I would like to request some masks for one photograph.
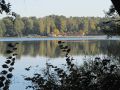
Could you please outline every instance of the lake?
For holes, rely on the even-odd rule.
[[[119,57],[120,55],[120,37],[113,37],[109,39],[106,38],[106,36],[100,37],[102,36],[89,36],[85,37],[69,38],[1,38],[0,41],[0,66],[1,66],[5,63],[6,59],[9,55],[5,53],[8,48],[7,44],[12,43],[18,42],[19,44],[15,47],[17,47],[17,50],[15,51],[18,55],[17,54],[16,60],[14,65],[14,69],[12,73],[13,75],[12,79],[11,80],[10,78],[11,82],[9,86],[9,90],[25,90],[26,86],[30,85],[32,83],[25,81],[23,77],[27,76],[31,76],[35,73],[40,72],[45,68],[46,68],[46,62],[49,63],[50,63],[59,67],[62,67],[62,64],[65,64],[65,53],[61,51],[59,47],[58,46],[58,40],[61,40],[65,42],[64,44],[70,47],[71,48],[70,55],[75,59],[74,63],[80,65],[84,62],[84,60],[98,56],[102,58],[107,57]],[[25,70],[25,68],[29,68],[30,69],[29,71]],[[4,68],[0,67],[0,71],[4,70],[2,69]],[[32,89],[27,89],[30,90],[34,90]]]

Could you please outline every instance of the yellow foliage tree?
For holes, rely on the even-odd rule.
[[[60,33],[58,29],[56,27],[54,30],[54,33],[56,36]]]

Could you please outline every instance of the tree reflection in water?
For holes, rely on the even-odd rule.
[[[89,60],[84,61],[84,63],[82,66],[78,66],[73,62],[74,60],[69,54],[69,53],[71,50],[68,46],[64,45],[62,41],[58,41],[59,47],[60,48],[62,52],[64,52],[66,59],[66,65],[65,63],[64,68],[62,67],[60,68],[49,63],[46,63],[47,69],[44,70],[43,74],[39,73],[39,72],[34,74],[33,77],[25,77],[25,80],[33,82],[31,86],[27,86],[26,89],[32,88],[35,90],[119,90],[120,88],[120,68],[118,62],[116,65],[112,59],[106,58],[101,59],[100,57],[97,57],[93,60],[87,61]]]
[[[116,40],[118,41],[112,40],[114,41],[110,40],[101,40],[95,41],[97,40],[90,41],[92,40],[88,41],[87,40],[85,41],[65,41],[66,45],[71,47],[71,52],[70,52],[71,54],[76,56],[77,55],[97,55],[101,54],[106,55],[111,55],[113,54],[115,56],[120,56],[119,54],[120,50],[119,50],[120,45],[120,41]],[[38,56],[42,56],[46,57],[46,53],[49,58],[55,58],[62,57],[60,53],[61,53],[59,47],[58,49],[57,41],[28,41],[24,42],[20,42],[17,48],[18,58],[21,58],[23,56],[30,56],[34,57]],[[6,56],[7,45],[10,42],[0,42],[0,52],[1,50],[0,54],[4,56]],[[49,49],[46,49],[46,45],[47,47]]]

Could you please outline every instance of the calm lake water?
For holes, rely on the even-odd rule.
[[[68,45],[71,49],[70,55],[76,60],[74,62],[79,65],[81,65],[86,58],[93,58],[96,56],[102,57],[103,58],[108,56],[112,56],[119,57],[120,55],[120,39],[119,37],[115,37],[108,39],[106,39],[106,36],[100,37],[101,36],[97,37],[89,36],[90,37],[72,38],[4,38],[0,39],[0,66],[3,65],[6,60],[6,58],[9,56],[5,53],[8,48],[7,44],[14,42],[12,43],[18,42],[16,54],[17,52],[18,56],[16,57],[16,61],[14,67],[15,68],[12,73],[13,75],[13,79],[12,77],[11,82],[9,90],[25,90],[26,86],[32,84],[29,82],[25,81],[23,77],[26,76],[31,76],[35,73],[40,72],[44,68],[46,68],[46,62],[51,63],[54,65],[58,65],[56,66],[61,67],[63,66],[61,65],[65,63],[65,54],[62,52],[61,51],[58,46],[58,40],[63,40],[65,43],[65,45]],[[24,69],[28,67],[30,67],[30,71],[27,71]],[[2,69],[4,68],[0,67],[0,71],[4,70]],[[27,90],[31,90],[33,89],[29,89]]]

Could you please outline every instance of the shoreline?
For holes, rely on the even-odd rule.
[[[86,36],[54,36],[56,37],[52,36],[30,36],[32,37],[28,36],[18,37],[0,37],[0,39],[5,38],[80,38],[93,37],[107,37],[107,35],[88,35]]]
[[[4,42],[15,41],[49,41],[52,40],[50,41],[55,40],[69,41],[76,41],[89,40],[119,40],[120,42],[120,37],[114,36],[111,38],[107,38],[107,36],[105,35],[103,36],[82,36],[78,37],[74,36],[70,37],[38,37],[40,38],[36,37],[6,37],[0,38],[0,42]]]

